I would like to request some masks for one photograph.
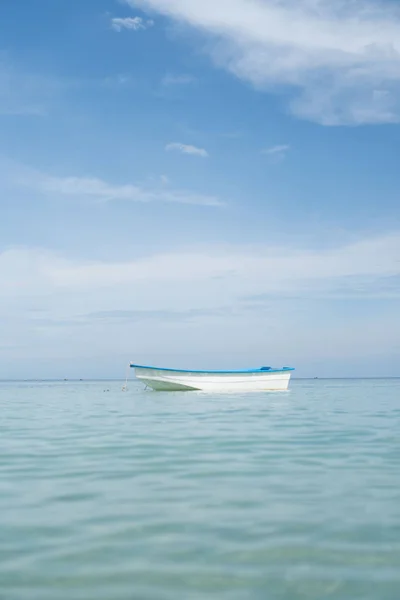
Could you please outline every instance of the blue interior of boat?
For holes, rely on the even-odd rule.
[[[192,373],[203,373],[201,374],[210,373],[220,374],[235,373],[258,373],[266,371],[272,372],[293,371],[296,369],[289,367],[278,368],[264,367],[255,369],[241,370],[201,370],[179,369],[163,368],[151,366],[148,366],[132,364],[129,366],[132,368],[142,368],[154,370],[165,371],[179,372]]]

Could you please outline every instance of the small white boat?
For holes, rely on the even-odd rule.
[[[240,392],[283,391],[288,389],[291,373],[295,369],[288,367],[278,369],[267,367],[250,370],[224,371],[211,371],[179,370],[144,366],[131,364],[135,372],[136,378],[155,391],[193,391],[216,392]]]

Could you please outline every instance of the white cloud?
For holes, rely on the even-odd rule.
[[[290,148],[290,146],[288,145],[278,145],[266,149],[265,151],[264,149],[264,153],[271,155],[286,153]]]
[[[161,254],[150,257],[117,262],[78,261],[60,257],[46,251],[30,249],[11,249],[0,255],[0,277],[5,294],[11,288],[14,293],[24,295],[27,289],[54,291],[58,289],[92,289],[146,283],[202,286],[206,283],[211,289],[224,290],[222,297],[218,291],[218,305],[224,299],[231,302],[243,296],[264,294],[310,298],[314,296],[337,296],[339,291],[342,296],[358,296],[359,292],[375,295],[380,293],[400,296],[400,233],[396,232],[381,237],[370,238],[323,250],[306,250],[293,247],[263,246],[211,246],[206,249],[187,249],[183,252]],[[152,299],[153,308],[165,307],[165,297],[161,295]],[[179,301],[181,307],[191,303],[185,293]],[[197,287],[194,293],[197,298],[204,296]],[[149,308],[146,301],[142,308]],[[388,280],[393,283],[388,289]]]
[[[192,145],[188,145],[180,143],[168,143],[165,149],[168,151],[178,151],[182,153],[192,155],[199,156],[204,158],[209,156],[206,150]]]
[[[154,21],[150,20],[145,20],[140,17],[128,17],[124,18],[112,18],[111,23],[112,27],[115,31],[120,32],[124,29],[136,31],[148,29],[154,25]]]
[[[294,91],[288,107],[295,115],[327,125],[398,122],[400,118],[400,13],[397,5],[389,0],[377,2],[369,0],[256,0],[135,0],[128,0],[128,4],[161,13],[181,23],[185,23],[210,36],[206,47],[211,53],[215,63],[261,89],[275,89],[277,85]]]
[[[266,149],[261,152],[265,154],[270,157],[270,159],[274,162],[279,162],[283,160],[290,149],[290,145],[277,145]]]
[[[184,251],[116,261],[74,259],[36,248],[12,248],[0,253],[0,278],[2,285],[0,312],[3,351],[0,372],[7,375],[6,364],[14,370],[24,357],[28,358],[31,371],[43,361],[43,376],[51,376],[58,360],[63,359],[63,369],[75,364],[78,376],[86,375],[88,366],[98,373],[100,359],[108,371],[116,356],[115,375],[129,359],[199,365],[208,360],[213,364],[263,364],[265,355],[276,364],[292,362],[297,366],[314,361],[338,360],[344,369],[347,362],[370,357],[373,365],[383,357],[383,370],[388,357],[399,354],[400,324],[398,317],[398,302],[400,298],[400,232],[367,239],[324,250],[272,246],[252,247],[236,246],[226,247],[188,248]],[[360,299],[365,302],[363,310],[358,310]],[[348,302],[334,305],[338,298]],[[386,300],[384,308],[376,300]]]
[[[208,196],[188,191],[172,189],[168,190],[155,188],[148,188],[130,184],[120,185],[112,185],[100,179],[94,178],[69,177],[65,178],[46,177],[39,183],[39,187],[43,192],[54,193],[67,196],[88,197],[102,201],[119,200],[123,200],[141,202],[166,202],[210,206],[221,206],[224,204],[214,196]]]
[[[3,178],[3,184],[15,187],[24,187],[34,192],[48,195],[55,198],[66,197],[81,199],[87,199],[97,202],[106,202],[115,200],[147,203],[152,202],[174,203],[215,207],[221,207],[226,205],[216,197],[187,190],[176,189],[169,186],[167,178],[162,178],[159,185],[114,184],[95,177],[58,177],[42,173],[33,169],[21,166],[11,162],[0,164],[0,172]]]

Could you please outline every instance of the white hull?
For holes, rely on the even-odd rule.
[[[281,370],[242,372],[200,372],[180,371],[142,367],[134,367],[136,377],[146,385],[156,391],[185,391],[224,392],[251,392],[274,391],[284,391],[288,389],[291,374],[290,370]]]

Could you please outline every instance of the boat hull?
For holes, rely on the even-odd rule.
[[[283,370],[244,372],[203,372],[179,371],[141,367],[134,367],[136,378],[155,391],[183,391],[226,392],[251,392],[274,391],[284,391],[288,389],[291,374],[290,370]]]

